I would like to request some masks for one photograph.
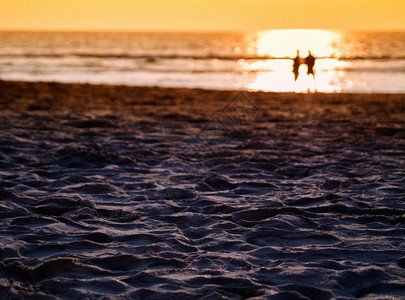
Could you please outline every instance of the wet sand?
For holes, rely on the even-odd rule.
[[[339,299],[363,297],[380,299],[387,296],[399,299],[405,295],[405,227],[405,95],[365,94],[280,94],[98,85],[10,82],[0,81],[0,298],[30,297],[71,299],[88,297],[174,299],[246,299]]]

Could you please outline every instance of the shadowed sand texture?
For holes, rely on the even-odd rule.
[[[0,298],[76,299],[81,298],[187,299],[305,299],[400,298],[405,296],[404,216],[405,212],[405,96],[376,94],[279,94],[119,86],[13,82],[0,81]]]

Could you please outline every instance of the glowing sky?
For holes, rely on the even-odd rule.
[[[93,29],[100,30],[109,29],[146,30],[251,30],[281,28],[316,28],[339,29],[405,29],[405,0],[286,0],[282,1],[268,0],[0,0],[0,28],[5,29]]]

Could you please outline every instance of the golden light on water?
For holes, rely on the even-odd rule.
[[[296,50],[300,51],[301,55],[306,55],[310,51],[314,53],[319,57],[330,57],[334,55],[334,49],[333,45],[341,39],[341,34],[335,31],[307,29],[287,29],[283,30],[273,30],[258,32],[257,35],[257,54],[264,56],[281,57],[294,57],[296,54]]]
[[[254,37],[249,37],[250,48],[257,55],[263,57],[268,57],[271,59],[242,63],[242,68],[248,71],[256,71],[254,78],[250,77],[247,87],[253,90],[292,91],[299,92],[308,91],[339,92],[340,88],[334,84],[336,81],[337,71],[343,62],[333,58],[336,54],[337,50],[334,46],[342,39],[342,35],[338,31],[303,29],[288,29],[284,30],[275,30],[263,31],[256,33]],[[295,81],[292,73],[292,60],[296,55],[297,49],[303,59],[306,57],[310,51],[317,58],[315,66],[315,78],[306,74],[307,68],[305,64],[300,66],[298,79]]]

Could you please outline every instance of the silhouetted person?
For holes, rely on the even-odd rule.
[[[307,72],[308,75],[312,74],[314,78],[314,67],[316,58],[312,55],[310,51],[308,51],[308,55],[305,59],[305,63],[308,67]]]
[[[297,80],[299,73],[299,68],[301,63],[301,59],[299,55],[299,50],[297,50],[297,54],[295,58],[293,60],[293,70],[295,82]]]

